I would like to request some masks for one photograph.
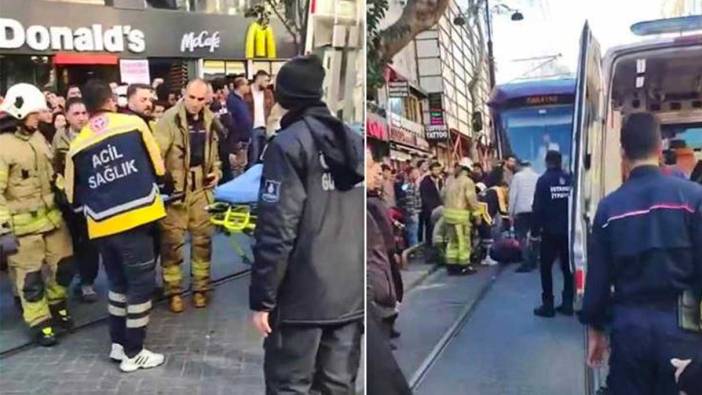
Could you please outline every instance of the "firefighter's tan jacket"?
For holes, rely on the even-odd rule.
[[[52,164],[52,156],[49,145],[41,133],[36,132],[30,135],[22,132],[18,129],[15,133],[7,132],[0,134],[0,235],[11,232],[16,236],[45,233],[59,227],[62,221],[60,212],[55,202],[52,187],[54,176]]]
[[[153,129],[154,136],[159,146],[166,170],[173,178],[176,192],[189,192],[193,190],[191,177],[188,176],[190,171],[190,140],[185,107],[182,101],[166,112]],[[208,108],[203,108],[203,114],[204,126],[208,134],[206,141],[203,165],[204,174],[217,173],[221,179],[221,164],[218,153],[218,136],[216,128],[221,126],[215,122],[214,115]]]
[[[451,209],[465,210],[473,212],[477,211],[479,206],[476,192],[475,183],[467,175],[461,175],[453,180],[452,182],[447,184],[443,191],[444,204],[444,208]]]

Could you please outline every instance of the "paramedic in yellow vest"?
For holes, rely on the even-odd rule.
[[[247,32],[246,41],[245,55],[247,59],[256,58],[264,58],[273,59],[277,58],[275,37],[267,14],[263,12],[256,21],[250,25]]]
[[[5,255],[21,301],[24,321],[29,325],[38,343],[44,346],[53,346],[57,341],[52,321],[63,329],[72,329],[72,320],[67,309],[67,289],[74,275],[72,244],[69,231],[55,202],[54,174],[50,147],[41,133],[37,133],[39,121],[39,111],[48,109],[43,93],[30,84],[21,83],[10,87],[0,109],[14,119],[0,135],[0,255]]]
[[[183,288],[183,277],[181,268],[183,261],[186,232],[191,233],[191,265],[193,296],[193,305],[199,309],[207,306],[210,287],[210,269],[211,263],[213,226],[209,221],[209,215],[204,208],[213,201],[212,192],[221,177],[221,166],[218,156],[218,143],[214,123],[214,115],[206,105],[208,84],[199,78],[188,83],[183,100],[167,111],[155,127],[155,136],[165,161],[166,171],[172,176],[176,193],[183,193],[183,200],[171,202],[167,209],[167,217],[160,222],[161,238],[161,247],[164,290],[169,299],[169,307],[172,312],[179,313],[185,309],[181,295]]]
[[[471,266],[471,222],[480,218],[478,212],[479,208],[474,181],[469,176],[473,164],[469,158],[463,158],[460,162],[460,171],[456,177],[443,191],[444,206],[443,215],[446,237],[446,251],[445,255],[447,270],[450,275],[467,275],[475,273],[476,269]]]
[[[88,123],[71,143],[66,159],[65,172],[66,197],[75,207],[80,208],[86,217],[88,236],[98,248],[109,283],[108,301],[109,329],[112,345],[109,358],[120,363],[120,369],[124,372],[156,367],[164,363],[164,356],[150,351],[143,347],[152,304],[152,297],[155,285],[155,256],[153,244],[155,222],[166,215],[157,181],[165,173],[158,147],[147,125],[137,116],[116,113],[117,105],[109,85],[104,81],[93,79],[85,84],[82,91],[86,108],[90,116]]]

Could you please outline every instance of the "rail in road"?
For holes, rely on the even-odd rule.
[[[397,343],[396,357],[415,394],[543,394],[594,394],[590,371],[585,366],[585,330],[574,317],[558,316],[552,320],[533,316],[532,311],[540,299],[538,272],[515,274],[513,265],[508,267],[484,268],[474,277],[448,277],[443,270],[437,271],[412,290],[403,304],[398,322],[402,336]]]

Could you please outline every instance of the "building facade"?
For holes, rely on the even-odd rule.
[[[483,8],[475,18],[465,14],[465,10],[460,8],[455,0],[450,2],[448,9],[435,27],[418,35],[415,41],[418,76],[420,85],[428,94],[428,104],[424,109],[423,117],[433,154],[445,163],[451,164],[466,156],[477,160],[483,151],[479,149],[478,145],[489,143],[487,103],[490,91],[488,57],[486,45],[485,18]],[[459,17],[464,18],[465,24],[460,25],[453,22]]]
[[[0,93],[17,82],[29,82],[43,88],[51,88],[63,91],[69,84],[82,84],[90,77],[98,77],[113,82],[147,82],[160,77],[176,90],[189,79],[195,77],[212,78],[229,74],[245,74],[250,76],[261,69],[275,75],[286,59],[295,55],[298,49],[280,20],[273,18],[264,22],[260,16],[244,17],[254,0],[227,1],[223,0],[200,1],[159,0],[101,0],[60,1],[40,0],[0,0]],[[263,24],[268,31],[265,46],[255,43],[262,36],[248,33]]]

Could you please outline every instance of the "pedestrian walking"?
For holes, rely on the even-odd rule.
[[[20,82],[9,89],[0,109],[14,119],[0,135],[0,218],[0,255],[7,257],[8,265],[21,301],[24,320],[39,344],[43,346],[54,346],[57,341],[54,325],[69,331],[74,324],[67,305],[67,289],[74,275],[73,250],[69,231],[55,202],[56,186],[49,145],[41,133],[37,133],[39,124],[39,112],[47,109],[45,97],[35,86]]]
[[[431,247],[432,243],[433,225],[431,221],[431,214],[435,208],[442,205],[441,192],[444,186],[444,182],[441,176],[442,166],[439,162],[432,162],[429,168],[429,174],[423,178],[420,184],[421,209],[420,216],[424,218],[420,222],[424,223],[424,239],[426,247]]]
[[[259,198],[250,294],[250,307],[253,312],[253,324],[265,338],[264,370],[267,394],[300,393],[348,394],[355,392],[355,382],[360,361],[361,329],[364,313],[364,215],[364,189],[361,185],[364,170],[362,137],[333,116],[322,100],[322,85],[325,73],[320,59],[315,56],[293,58],[281,68],[277,77],[276,100],[288,111],[281,121],[282,129],[269,145],[264,155],[261,193]]]
[[[206,82],[197,78],[187,85],[184,99],[168,110],[156,125],[154,134],[164,161],[166,172],[172,176],[175,190],[174,194],[183,195],[182,200],[171,204],[167,208],[167,216],[159,224],[160,230],[164,291],[169,300],[169,308],[174,313],[181,313],[185,307],[182,297],[183,287],[182,267],[186,232],[191,234],[191,269],[193,294],[192,301],[195,308],[205,308],[209,302],[213,226],[210,222],[206,206],[213,202],[213,190],[221,176],[221,165],[218,154],[218,142],[214,116],[206,105],[208,87]]]
[[[662,175],[659,166],[659,154],[662,147],[660,125],[654,114],[635,113],[626,118],[620,134],[622,157],[631,170],[629,177],[621,187],[600,201],[594,220],[585,291],[580,321],[588,327],[588,366],[597,366],[602,363],[607,346],[605,328],[610,328],[611,353],[609,360],[608,390],[614,395],[635,394],[676,395],[680,392],[675,380],[677,367],[670,362],[674,358],[678,360],[697,359],[702,348],[702,328],[699,323],[701,302],[700,295],[702,280],[702,189],[698,184],[677,178]]]
[[[139,117],[116,113],[117,107],[113,93],[108,84],[99,80],[89,80],[83,88],[83,98],[90,117],[88,123],[73,141],[66,158],[65,179],[67,201],[81,208],[87,219],[88,235],[97,245],[109,282],[108,302],[109,328],[112,346],[109,358],[120,362],[120,368],[124,373],[159,366],[164,362],[164,356],[147,350],[144,344],[152,303],[151,299],[155,284],[155,260],[152,228],[156,221],[164,217],[165,213],[156,179],[166,174],[158,147],[147,125]]]
[[[419,224],[419,215],[421,211],[422,202],[418,184],[418,180],[420,176],[420,172],[419,168],[410,168],[407,173],[407,177],[401,187],[400,200],[400,207],[403,211],[405,222],[405,236],[407,247],[412,247],[419,244],[418,236]]]
[[[573,276],[570,268],[568,234],[568,205],[571,189],[571,176],[562,169],[562,158],[560,153],[556,151],[549,151],[546,155],[546,171],[537,181],[533,202],[531,234],[532,242],[540,241],[540,269],[542,292],[542,305],[534,310],[535,315],[543,317],[553,317],[556,311],[565,315],[572,315],[574,291]],[[563,278],[562,304],[558,308],[554,309],[552,266],[557,258],[559,261]]]

